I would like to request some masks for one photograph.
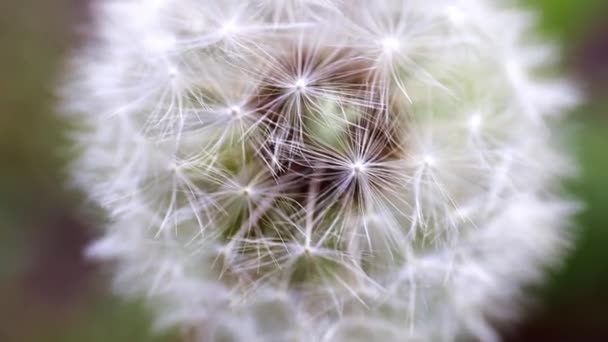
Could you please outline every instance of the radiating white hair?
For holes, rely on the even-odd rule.
[[[107,211],[109,222],[102,237],[89,248],[89,255],[114,262],[116,290],[128,296],[147,297],[158,313],[160,326],[181,326],[203,341],[446,341],[471,338],[488,342],[499,339],[489,321],[513,319],[522,287],[540,279],[543,266],[556,262],[567,243],[569,218],[577,206],[562,195],[558,183],[575,168],[556,142],[561,115],[577,102],[577,90],[554,73],[557,52],[532,34],[534,18],[508,1],[470,0],[106,0],[94,2],[95,23],[91,41],[74,55],[65,89],[66,108],[82,126],[73,136],[82,152],[73,165],[73,180]]]

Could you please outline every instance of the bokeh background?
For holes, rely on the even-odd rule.
[[[62,61],[71,49],[79,45],[79,27],[89,19],[86,0],[0,0],[0,341],[79,341],[179,341],[176,333],[150,334],[150,319],[139,302],[126,303],[112,296],[107,289],[109,283],[97,266],[83,260],[82,249],[99,228],[82,219],[82,196],[66,187],[65,164],[69,157],[69,142],[63,137],[70,124],[57,115],[57,97],[53,90],[62,71]],[[571,146],[582,166],[580,179],[569,184],[570,191],[585,202],[587,208],[578,218],[578,239],[575,247],[562,268],[551,273],[546,284],[530,290],[537,303],[526,310],[526,316],[519,324],[501,328],[506,341],[608,341],[608,18],[608,0],[521,0],[536,9],[541,19],[541,31],[549,38],[560,42],[564,48],[564,69],[576,77],[588,93],[588,101],[572,115],[573,138]]]

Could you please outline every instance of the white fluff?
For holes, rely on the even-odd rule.
[[[73,180],[107,211],[109,222],[102,237],[89,248],[90,256],[115,262],[115,289],[129,296],[147,296],[157,312],[160,326],[180,326],[202,341],[445,341],[472,338],[488,342],[499,339],[489,320],[513,319],[522,286],[540,279],[543,266],[556,262],[567,243],[569,218],[577,206],[560,195],[559,182],[575,168],[555,142],[561,114],[577,102],[578,94],[567,81],[549,75],[558,53],[531,34],[534,19],[508,1],[470,0],[107,0],[94,2],[95,26],[91,42],[74,56],[66,89],[66,107],[83,126],[74,136],[83,153],[73,165]]]

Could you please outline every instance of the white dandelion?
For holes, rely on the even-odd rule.
[[[94,24],[90,43],[74,54],[65,91],[65,107],[82,126],[73,136],[82,152],[72,167],[74,181],[107,212],[108,224],[101,237],[88,250],[92,257],[113,262],[115,290],[130,297],[146,297],[157,314],[159,327],[180,327],[197,341],[408,341],[499,340],[491,323],[516,317],[522,287],[540,280],[543,268],[556,262],[568,241],[569,219],[577,206],[561,194],[560,181],[575,169],[557,142],[560,117],[578,101],[575,88],[554,73],[556,51],[533,35],[534,18],[508,0],[221,0],[107,0],[93,2]]]

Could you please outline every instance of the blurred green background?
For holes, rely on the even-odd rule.
[[[109,295],[107,279],[100,275],[97,267],[83,260],[81,250],[97,229],[80,219],[81,199],[77,193],[65,189],[65,166],[68,144],[62,136],[67,126],[56,113],[55,81],[61,72],[61,61],[69,49],[78,45],[78,25],[88,22],[87,0],[0,0],[0,341],[179,341],[175,334],[153,335],[149,333],[150,321],[139,303],[125,303]],[[579,233],[576,247],[567,259],[564,267],[552,273],[544,287],[533,289],[538,304],[528,309],[522,324],[502,328],[506,341],[608,341],[608,270],[608,109],[608,4],[607,0],[525,0],[541,14],[542,30],[550,38],[561,41],[564,48],[564,67],[577,77],[588,92],[588,101],[572,117],[575,138],[571,147],[582,164],[581,178],[570,185],[572,192],[586,203],[586,209],[578,218]]]

